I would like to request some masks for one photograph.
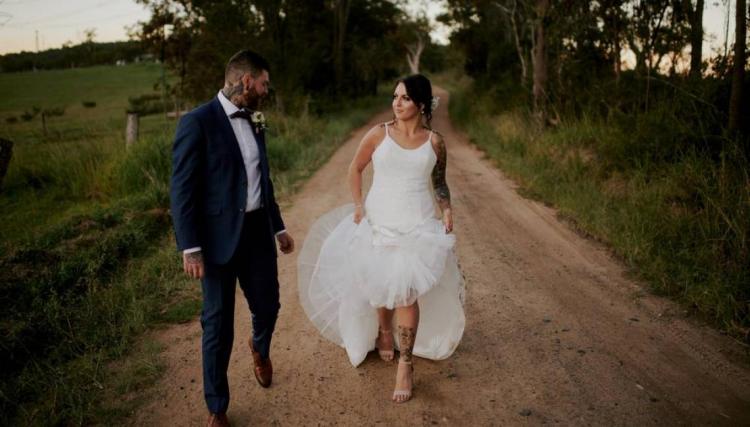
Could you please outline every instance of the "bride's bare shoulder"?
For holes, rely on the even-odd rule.
[[[386,133],[385,128],[386,124],[390,126],[392,122],[385,122],[376,125],[369,129],[363,138],[363,144],[369,145],[376,146],[384,139]]]

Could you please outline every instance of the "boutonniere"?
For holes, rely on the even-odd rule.
[[[261,131],[265,131],[267,128],[266,120],[264,114],[260,111],[254,111],[251,115],[250,120],[255,128],[256,133],[260,133]]]

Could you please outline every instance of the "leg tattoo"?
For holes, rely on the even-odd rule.
[[[416,332],[414,328],[402,326],[399,325],[398,328],[399,333],[400,355],[400,359],[402,362],[411,363],[412,361],[412,353],[414,345]]]

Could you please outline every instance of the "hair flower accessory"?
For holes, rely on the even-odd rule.
[[[437,96],[433,96],[431,100],[431,102],[430,111],[433,112],[435,111],[439,104],[439,99],[441,99]]]
[[[264,114],[260,111],[254,111],[251,115],[250,119],[251,123],[255,126],[256,133],[267,129],[266,120]]]

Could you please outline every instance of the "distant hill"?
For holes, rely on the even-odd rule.
[[[0,72],[10,72],[27,71],[37,69],[55,69],[85,67],[99,65],[115,64],[121,61],[128,63],[143,60],[153,60],[152,56],[146,53],[139,41],[124,41],[122,42],[110,42],[106,43],[86,42],[76,45],[53,49],[49,49],[41,52],[23,52],[0,55]]]

